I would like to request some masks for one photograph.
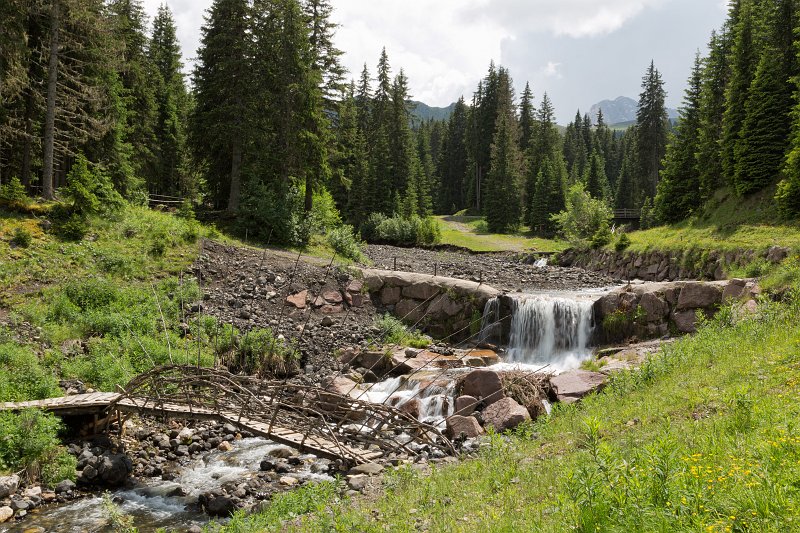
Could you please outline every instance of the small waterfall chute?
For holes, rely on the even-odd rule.
[[[593,321],[593,302],[589,300],[538,295],[511,300],[512,316],[510,338],[505,362],[510,363],[546,367],[548,371],[561,372],[568,369],[575,368],[591,356],[590,342],[594,326]]]

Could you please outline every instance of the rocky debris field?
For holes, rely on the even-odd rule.
[[[338,370],[338,364],[333,355],[337,350],[346,346],[366,346],[379,332],[372,326],[377,312],[367,294],[362,294],[362,284],[346,271],[300,260],[284,252],[266,251],[228,246],[211,241],[205,241],[201,255],[194,267],[194,272],[200,281],[204,297],[203,303],[193,306],[192,312],[213,315],[222,323],[232,324],[244,334],[255,328],[270,328],[276,336],[281,334],[287,342],[296,344],[303,356],[302,365],[303,375],[313,382],[319,382],[322,378]]]
[[[585,270],[580,268],[548,266],[539,268],[534,265],[536,260],[533,255],[508,252],[484,254],[473,254],[457,251],[443,251],[385,246],[371,245],[367,247],[366,254],[372,263],[373,268],[391,270],[395,269],[396,257],[396,270],[443,276],[482,282],[504,292],[552,290],[560,291],[602,287],[613,284],[615,280],[610,276]]]

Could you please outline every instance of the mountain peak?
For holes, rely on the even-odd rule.
[[[638,102],[631,98],[624,96],[620,96],[613,100],[604,100],[593,105],[590,109],[589,114],[595,124],[597,115],[602,108],[605,122],[610,125],[614,125],[626,123],[632,123],[636,121],[636,116],[638,108]],[[678,118],[678,113],[676,109],[667,108],[667,112],[670,119],[673,120]]]

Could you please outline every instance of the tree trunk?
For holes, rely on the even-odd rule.
[[[237,134],[233,140],[231,164],[231,176],[229,196],[228,207],[228,212],[235,212],[239,209],[241,190],[241,175],[243,152],[241,136]]]
[[[33,121],[35,108],[34,94],[32,89],[28,88],[26,96],[25,121],[25,135],[23,149],[23,154],[21,172],[21,182],[29,190],[31,183],[31,163],[33,139],[33,131],[34,125]]]
[[[59,0],[52,0],[50,32],[50,46],[48,71],[47,104],[44,133],[44,166],[42,187],[43,197],[47,200],[54,199],[53,175],[54,165],[55,116],[58,71],[59,25],[60,21]]]
[[[305,184],[304,211],[306,215],[310,214],[313,208],[313,188],[314,180],[313,173],[310,169],[306,173]]]

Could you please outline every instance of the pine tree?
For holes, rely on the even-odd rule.
[[[528,197],[526,213],[526,221],[531,227],[543,224],[542,219],[536,219],[537,213],[533,210],[532,198],[536,193],[535,191],[544,162],[548,159],[563,162],[563,156],[561,144],[561,137],[555,123],[554,109],[547,93],[542,96],[542,102],[536,116],[535,131],[529,153],[529,159],[526,177],[526,187],[528,191]]]
[[[733,28],[734,39],[731,62],[731,77],[726,89],[725,112],[723,117],[722,146],[722,167],[726,181],[733,184],[736,164],[736,157],[735,153],[745,119],[749,90],[754,77],[758,61],[758,52],[754,39],[754,23],[751,2],[747,0],[742,0],[737,22]]]
[[[791,52],[793,41],[792,32],[796,25],[796,10],[793,6],[795,0],[780,0],[768,13],[770,39],[763,52],[747,97],[744,120],[741,131],[734,148],[735,163],[733,180],[737,193],[742,195],[757,191],[775,181],[783,164],[788,147],[788,139],[791,129],[790,113],[792,105],[792,88],[785,81],[797,75],[796,60]]]
[[[596,199],[603,199],[608,200],[610,196],[610,186],[605,171],[605,162],[602,156],[597,150],[593,151],[586,169],[584,179],[586,192]]]
[[[3,30],[0,34],[0,183],[7,181],[11,176],[4,176],[3,170],[10,167],[10,148],[13,143],[23,138],[25,134],[23,121],[14,120],[12,105],[20,99],[29,86],[26,64],[29,60],[29,50],[26,44],[28,15],[25,3],[21,0],[9,0],[0,4],[0,18],[3,22]]]
[[[637,166],[639,177],[638,192],[644,196],[652,199],[655,195],[663,160],[666,150],[668,126],[668,118],[665,106],[666,95],[663,87],[664,82],[652,61],[643,79],[637,115],[637,133],[636,138],[638,159]]]
[[[372,100],[371,77],[367,66],[365,63],[359,79],[358,89],[355,94],[355,103],[357,111],[359,130],[366,135],[370,130],[372,113]]]
[[[500,233],[510,232],[519,226],[522,210],[520,190],[522,183],[522,155],[519,149],[519,134],[513,102],[513,93],[508,72],[501,68],[498,74],[497,101],[498,116],[491,151],[491,167],[486,179],[485,210],[489,231]]]
[[[552,220],[552,216],[564,210],[565,206],[565,188],[567,177],[566,166],[562,154],[555,152],[543,160],[538,174],[535,189],[528,208],[529,218],[529,223],[533,232],[542,237],[551,238],[557,233],[556,223]]]
[[[677,222],[685,218],[701,205],[703,198],[701,193],[700,172],[695,152],[699,143],[701,123],[700,118],[700,103],[702,91],[702,69],[700,57],[698,52],[680,112],[680,121],[672,141],[668,146],[664,166],[654,204],[655,213],[659,221],[669,223]]]
[[[639,163],[638,146],[637,138],[639,129],[635,126],[626,131],[625,149],[623,157],[619,176],[617,180],[617,188],[614,196],[616,208],[625,209],[631,209],[636,207],[638,199],[637,188],[637,176]]]
[[[303,0],[303,10],[307,18],[311,51],[313,55],[312,68],[320,74],[321,82],[320,88],[327,108],[334,109],[337,97],[341,94],[344,88],[343,82],[346,71],[339,60],[344,53],[336,47],[334,41],[336,28],[340,26],[331,20],[333,9],[329,0]]]
[[[535,111],[533,103],[533,94],[529,83],[527,83],[521,97],[519,109],[520,143],[520,148],[524,153],[530,148],[535,128],[535,119],[534,117]]]
[[[709,45],[709,54],[703,63],[702,81],[698,114],[700,123],[696,150],[697,166],[699,172],[700,196],[703,201],[709,199],[714,191],[724,183],[721,143],[723,132],[723,116],[725,109],[725,92],[730,77],[729,58],[731,44],[730,29],[726,26],[721,34],[713,33]]]
[[[187,93],[183,76],[180,46],[178,42],[175,23],[170,9],[162,3],[154,20],[148,56],[155,69],[156,87],[155,91],[157,112],[154,130],[158,141],[155,153],[155,167],[149,185],[150,192],[177,196],[189,190],[183,171],[184,163],[186,135],[186,123],[188,107]]]
[[[193,77],[196,104],[192,118],[192,142],[196,159],[205,163],[206,180],[217,208],[225,207],[231,212],[237,212],[240,203],[242,176],[248,136],[248,110],[251,104],[251,76],[250,43],[248,32],[250,14],[247,0],[215,0],[208,12],[206,23],[201,30],[202,35],[198,58]]]
[[[440,178],[438,204],[438,212],[444,214],[452,214],[466,207],[466,201],[465,186],[467,178],[467,156],[466,137],[468,125],[468,109],[462,96],[458,101],[448,122],[446,140],[439,161],[439,172]]]

